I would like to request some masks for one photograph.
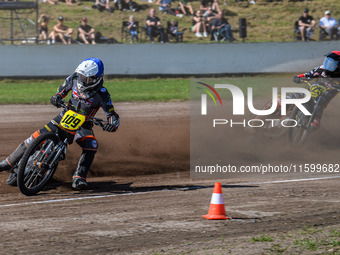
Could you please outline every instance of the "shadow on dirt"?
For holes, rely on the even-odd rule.
[[[145,192],[168,191],[174,190],[185,191],[189,191],[193,190],[209,188],[213,189],[214,185],[201,186],[193,185],[167,185],[151,186],[137,187],[133,187],[133,182],[122,184],[118,184],[113,181],[101,181],[97,182],[89,182],[89,188],[86,190],[80,192],[87,194],[100,193],[141,193]],[[71,186],[71,182],[61,182],[55,180],[49,184],[46,190],[55,190],[58,192],[63,192],[72,190]],[[222,187],[227,189],[232,188],[257,188],[260,186],[252,185],[222,185]]]

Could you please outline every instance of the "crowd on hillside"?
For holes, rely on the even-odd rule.
[[[184,15],[191,16],[192,22],[190,30],[196,37],[201,38],[207,37],[211,40],[232,42],[237,40],[234,36],[232,27],[224,16],[225,8],[227,4],[226,0],[221,4],[216,0],[201,0],[199,8],[195,11],[189,0],[179,0],[177,8],[173,8],[173,0],[155,0],[158,10],[160,12],[181,17]],[[56,26],[55,24],[51,32],[48,31],[48,24],[50,20],[47,15],[42,14],[38,20],[40,32],[40,36],[39,40],[48,44],[60,43],[67,44],[75,43],[88,44],[95,44],[99,42],[101,34],[88,24],[87,18],[83,16],[76,31],[64,24],[64,17],[59,15]],[[143,31],[150,42],[153,43],[155,39],[162,44],[173,40],[179,42],[183,41],[183,36],[185,28],[180,29],[178,22],[173,20],[164,24],[156,14],[157,10],[150,7],[149,14],[143,22],[135,21],[133,14],[126,23],[126,33],[130,34],[130,42],[134,43],[140,40],[139,34]],[[307,7],[295,24],[295,30],[296,38],[306,41],[312,40],[313,34],[317,23],[313,17],[309,14]],[[320,33],[320,40],[329,35],[331,40],[336,40],[340,38],[340,30],[339,23],[331,16],[331,12],[327,10],[324,17],[320,19],[319,23]],[[123,11],[128,10],[134,12],[140,9],[139,5],[131,0],[114,0],[115,9]],[[108,0],[95,0],[95,4],[91,7],[100,11],[104,11],[113,12],[112,3]],[[58,0],[44,0],[50,3],[56,5]],[[72,0],[65,0],[67,4],[73,5]],[[249,3],[256,4],[254,0]],[[154,0],[148,0],[149,2],[153,2]]]
[[[316,22],[313,16],[309,15],[309,9],[305,7],[302,14],[296,23],[295,27],[297,36],[297,38],[303,41],[307,41],[312,40],[313,35],[316,26]],[[318,24],[320,29],[320,34],[319,39],[321,40],[327,36],[329,36],[331,40],[336,40],[340,39],[340,26],[339,28],[340,18],[338,23],[335,18],[331,17],[331,11],[327,9],[324,13],[324,17],[320,19]]]

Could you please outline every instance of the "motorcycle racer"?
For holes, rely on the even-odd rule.
[[[120,122],[119,115],[116,113],[109,93],[103,85],[104,66],[102,61],[97,58],[88,58],[80,63],[73,74],[66,78],[63,84],[59,86],[57,92],[50,100],[51,104],[57,107],[61,107],[62,99],[66,97],[72,90],[72,95],[68,102],[68,108],[85,116],[87,119],[94,116],[101,107],[104,111],[108,121],[103,128],[105,131],[114,132],[118,129]],[[77,167],[73,177],[72,187],[75,189],[84,189],[88,186],[86,180],[87,174],[93,161],[96,151],[97,153],[98,144],[92,129],[93,123],[89,121],[85,121],[81,128],[74,134],[74,139],[82,148],[82,153],[78,161]],[[19,162],[29,144],[41,134],[48,132],[54,132],[58,129],[55,125],[59,124],[66,111],[65,109],[42,128],[34,133],[17,147],[18,148],[5,159],[0,162],[0,171],[10,171],[14,165]]]
[[[306,79],[319,78],[321,83],[329,89],[321,96],[319,105],[316,111],[314,120],[312,121],[311,126],[316,129],[320,127],[320,123],[323,111],[327,106],[330,101],[337,95],[340,90],[340,86],[339,79],[335,79],[340,77],[340,63],[339,65],[340,57],[340,51],[332,51],[326,54],[322,65],[316,67],[309,72],[295,76],[292,80],[297,83],[301,83],[302,79]]]

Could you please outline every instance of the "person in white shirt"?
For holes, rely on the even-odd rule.
[[[328,35],[329,35],[331,40],[338,39],[339,37],[338,23],[337,22],[335,19],[331,17],[331,12],[328,10],[327,10],[324,17],[320,19],[319,24],[320,28],[324,29]],[[335,35],[335,39],[334,37]]]

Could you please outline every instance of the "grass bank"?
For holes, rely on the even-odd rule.
[[[152,79],[110,79],[106,80],[104,85],[109,91],[114,102],[125,101],[181,101],[189,99],[189,87],[190,79],[169,79],[156,78]],[[48,104],[51,96],[55,94],[56,90],[63,81],[62,79],[58,79],[54,80],[4,80],[0,81],[0,104]]]

